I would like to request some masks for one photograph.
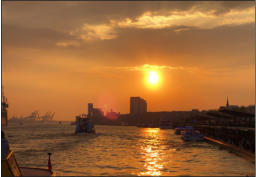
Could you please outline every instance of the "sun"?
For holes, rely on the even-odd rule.
[[[153,71],[149,71],[148,76],[148,82],[151,84],[157,84],[159,80],[159,76],[158,76],[157,72]]]

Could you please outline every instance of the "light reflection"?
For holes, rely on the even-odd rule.
[[[160,176],[161,174],[161,170],[163,167],[162,161],[161,157],[159,153],[160,149],[159,148],[160,143],[159,138],[159,134],[160,130],[157,128],[149,128],[147,129],[141,129],[143,130],[143,134],[146,138],[145,142],[143,144],[140,148],[144,156],[145,162],[144,167],[145,167],[144,171],[138,173],[139,176]]]

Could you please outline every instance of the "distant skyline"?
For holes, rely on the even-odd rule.
[[[101,108],[106,111],[112,109],[117,112],[129,113],[131,96],[138,96],[144,98],[147,102],[149,112],[200,109],[215,109],[226,104],[227,95],[231,105],[249,105],[255,103],[255,45],[254,40],[255,2],[249,1],[222,1],[191,2],[187,1],[151,2],[94,2],[90,1],[72,2],[65,1],[61,2],[4,2],[2,4],[2,82],[4,89],[4,93],[9,102],[9,117],[16,116],[25,116],[37,109],[41,114],[48,111],[55,112],[55,120],[74,120],[76,115],[87,112],[87,103],[94,103],[94,107]],[[151,80],[147,80],[149,72],[153,73]]]

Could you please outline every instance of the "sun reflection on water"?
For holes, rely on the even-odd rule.
[[[140,148],[141,152],[144,156],[145,162],[144,167],[146,168],[141,172],[137,174],[140,176],[160,176],[161,174],[161,169],[163,169],[163,165],[161,162],[161,157],[159,153],[159,149],[158,147],[160,143],[158,138],[159,132],[160,131],[157,127],[156,129],[151,128],[149,129],[143,129],[143,134],[148,138],[144,145],[143,144]]]

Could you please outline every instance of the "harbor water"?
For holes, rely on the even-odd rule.
[[[179,135],[175,135],[173,130],[163,130],[156,128],[143,128],[124,126],[96,126],[96,135],[81,134],[74,135],[75,125],[70,125],[70,122],[62,122],[60,125],[57,121],[52,123],[33,123],[21,125],[17,123],[10,123],[7,128],[3,128],[11,148],[14,152],[19,166],[39,167],[43,167],[47,168],[48,160],[47,152],[52,152],[52,164],[54,172],[58,175],[65,176],[104,176],[132,175],[147,176],[158,176],[162,175],[167,176],[177,176],[181,175],[200,176],[254,176],[255,166],[252,162],[246,160],[218,146],[204,142],[183,142]]]

